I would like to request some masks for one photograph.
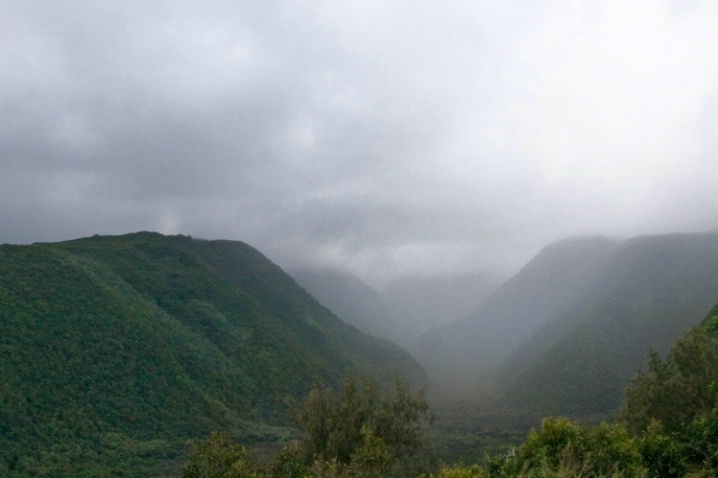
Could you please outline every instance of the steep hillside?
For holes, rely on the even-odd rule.
[[[291,272],[292,276],[315,297],[334,312],[343,320],[372,335],[387,338],[403,346],[407,346],[430,328],[453,322],[474,308],[499,285],[499,280],[487,274],[468,274],[453,276],[405,276],[395,279],[380,293],[355,276],[335,270],[303,268]]]
[[[484,380],[525,341],[558,314],[578,303],[590,289],[591,281],[596,271],[617,245],[608,239],[597,237],[587,237],[563,241],[546,247],[518,273],[502,285],[473,312],[457,323],[427,332],[410,346],[410,350],[425,367],[433,380],[449,385],[466,384],[468,378],[480,377]]]
[[[400,314],[381,294],[373,289],[357,277],[347,273],[329,269],[316,269],[304,268],[289,272],[299,284],[344,321],[355,326],[363,332],[379,337],[383,337],[400,344],[405,344],[407,335],[406,326],[399,318]]]
[[[258,432],[258,422],[284,424],[287,397],[302,397],[316,380],[335,385],[347,374],[368,371],[387,378],[396,372],[414,382],[425,380],[423,371],[410,356],[392,344],[363,334],[339,320],[259,252],[240,242],[195,240],[182,236],[166,237],[151,232],[114,237],[95,237],[60,243],[0,247],[0,407],[1,412],[0,459],[25,473],[52,476],[72,475],[92,462],[98,474],[112,461],[172,461],[176,449],[166,443],[203,435],[213,428],[249,435]],[[139,465],[133,468],[139,477],[144,473]]]
[[[512,413],[527,412],[534,416],[557,414],[580,416],[609,413],[617,408],[628,380],[643,364],[649,348],[664,354],[684,330],[702,320],[706,311],[718,300],[718,234],[639,237],[623,244],[604,261],[594,281],[594,292],[584,298],[581,304],[563,317],[562,328],[552,327],[552,334],[539,334],[525,346],[535,352],[532,356],[523,355],[523,360],[513,360],[514,365],[523,362],[523,370],[513,377],[499,402],[502,408]]]

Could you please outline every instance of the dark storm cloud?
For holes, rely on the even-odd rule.
[[[343,266],[379,282],[395,273],[516,268],[546,242],[571,234],[596,233],[618,235],[718,228],[718,201],[713,191],[718,174],[717,133],[718,49],[713,40],[718,14],[713,2],[604,2],[435,2],[297,1],[263,2],[151,2],[5,1],[1,3],[0,56],[0,155],[0,242],[28,242],[148,229],[206,237],[246,240],[289,267],[309,262]]]

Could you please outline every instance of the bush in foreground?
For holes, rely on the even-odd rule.
[[[316,476],[331,478],[352,478],[415,477],[426,470],[429,462],[422,430],[431,422],[431,413],[422,391],[414,395],[402,381],[396,380],[393,394],[381,395],[374,381],[349,378],[338,392],[319,386],[313,388],[304,402],[293,414],[303,433],[301,440],[283,449],[274,462],[264,467],[257,465],[245,449],[232,443],[227,434],[215,433],[207,440],[196,444],[184,469],[182,478],[214,477],[219,478],[302,478]]]

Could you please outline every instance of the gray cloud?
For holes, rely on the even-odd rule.
[[[287,267],[310,262],[346,267],[377,283],[401,273],[440,273],[481,269],[515,270],[545,243],[568,235],[591,233],[621,235],[718,228],[718,200],[714,186],[718,176],[718,47],[713,39],[718,23],[718,8],[711,2],[535,2],[279,1],[270,2],[76,2],[7,1],[0,3],[0,118],[0,242],[34,242],[145,229],[248,241]]]

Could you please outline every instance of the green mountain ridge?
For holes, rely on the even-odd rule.
[[[141,443],[156,440],[183,441],[219,428],[248,436],[262,428],[258,423],[286,424],[286,399],[303,397],[317,380],[336,387],[347,374],[370,373],[388,382],[396,372],[414,384],[427,382],[423,370],[409,355],[390,342],[363,335],[357,329],[340,321],[258,251],[241,242],[200,240],[145,232],[120,236],[99,236],[60,243],[24,246],[0,245],[0,405],[0,460],[19,462],[40,475],[58,476],[80,455],[90,454],[98,463],[106,463],[119,441],[138,453],[158,453],[154,460],[172,460],[174,451],[160,445],[147,452]]]
[[[643,236],[624,241],[614,241],[596,237],[569,239],[548,246],[490,297],[471,315],[458,323],[428,333],[410,347],[432,378],[457,393],[480,399],[484,412],[527,424],[536,424],[542,416],[557,415],[590,419],[606,418],[616,411],[629,379],[642,365],[650,348],[663,354],[684,331],[701,320],[708,309],[718,301],[718,233]]]
[[[589,288],[588,282],[594,270],[616,246],[615,242],[602,237],[583,237],[563,241],[547,246],[515,275],[509,279],[465,318],[450,325],[429,331],[410,345],[409,349],[426,369],[434,380],[445,385],[465,387],[468,382],[492,380],[497,368],[545,325],[551,323],[561,311],[569,310],[573,304],[578,304]]]
[[[504,390],[499,402],[504,409],[531,413],[535,416],[563,414],[572,416],[603,415],[613,413],[620,403],[627,381],[643,364],[649,350],[665,353],[683,332],[703,319],[706,310],[718,301],[718,234],[676,234],[661,236],[644,236],[628,241],[603,263],[594,282],[595,295],[585,299],[582,306],[563,318],[562,330],[558,331],[556,325],[550,326],[554,334],[549,343],[531,345],[538,353],[521,357],[525,367]]]

